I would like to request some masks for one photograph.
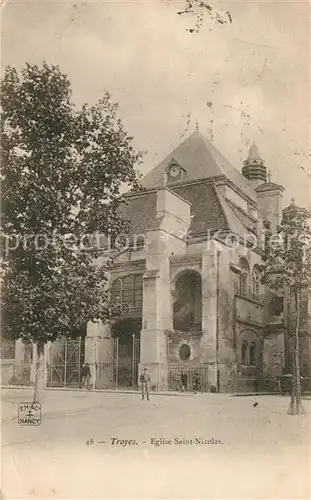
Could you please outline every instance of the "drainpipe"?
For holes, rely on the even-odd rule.
[[[235,370],[234,379],[233,383],[234,391],[237,392],[237,373],[239,362],[238,357],[237,336],[236,328],[237,314],[237,298],[235,293],[234,292],[233,305],[233,345],[235,352],[236,369]]]
[[[219,269],[220,259],[220,251],[217,251],[217,259],[216,280],[216,356],[217,378],[217,392],[220,392],[220,381],[219,360],[219,319],[220,303],[219,299],[220,295],[220,291],[219,287],[220,281],[220,273]]]

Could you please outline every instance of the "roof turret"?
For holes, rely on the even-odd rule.
[[[244,163],[242,170],[243,175],[250,181],[251,181],[258,186],[261,184],[266,182],[267,178],[267,168],[264,161],[261,157],[258,148],[254,142],[249,151],[248,156]]]

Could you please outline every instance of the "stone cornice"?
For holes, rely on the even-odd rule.
[[[117,263],[113,263],[112,269],[111,270],[112,274],[124,271],[132,271],[134,272],[139,270],[141,271],[145,271],[146,265],[146,260],[144,259],[138,259],[140,260],[121,262]]]
[[[262,329],[264,329],[264,325],[261,323],[254,321],[253,321],[250,319],[244,319],[237,317],[236,318],[236,322],[239,323],[245,324],[256,327]]]
[[[202,254],[198,254],[194,255],[174,255],[170,256],[170,262],[173,268],[174,267],[179,265],[196,264],[200,264],[201,266],[202,260]]]
[[[262,302],[258,301],[247,296],[244,296],[239,294],[235,294],[237,298],[242,299],[246,301],[254,304],[263,308],[264,306]]]

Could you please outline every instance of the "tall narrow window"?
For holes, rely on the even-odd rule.
[[[244,257],[240,259],[239,264],[241,268],[240,280],[239,287],[239,293],[244,296],[248,296],[249,294],[249,279],[250,271],[248,262]]]
[[[255,366],[256,362],[256,346],[254,342],[250,345],[249,363],[251,366]]]
[[[252,277],[252,289],[253,299],[258,301],[261,297],[261,274],[259,269],[258,269],[256,265],[253,270]]]
[[[122,299],[122,290],[121,281],[120,279],[116,279],[112,284],[111,289],[111,301],[113,302],[118,300],[121,301]]]
[[[241,355],[241,363],[244,365],[248,364],[247,363],[247,358],[248,344],[247,342],[243,342],[242,346]]]

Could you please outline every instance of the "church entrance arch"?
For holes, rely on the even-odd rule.
[[[136,387],[138,384],[138,367],[140,359],[140,334],[142,326],[142,322],[141,318],[127,318],[116,321],[112,328],[112,336],[116,339],[118,339],[118,387]]]
[[[177,278],[175,282],[175,301],[173,305],[173,324],[174,330],[189,331],[201,331],[202,325],[202,283],[201,276],[197,271],[191,270],[184,270]]]

